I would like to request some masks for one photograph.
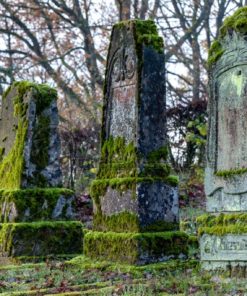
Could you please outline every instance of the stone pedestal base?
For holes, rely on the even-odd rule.
[[[132,264],[141,265],[158,262],[165,261],[176,258],[186,258],[188,253],[188,237],[185,233],[177,231],[150,233],[126,233],[104,232],[88,231],[84,237],[84,254],[92,259],[96,259],[113,261]]]
[[[48,256],[62,257],[68,255],[77,255],[82,253],[83,241],[83,235],[82,224],[79,222],[65,222],[54,222],[9,223],[0,223],[0,257],[8,257],[23,260],[32,258],[33,256],[36,259]]]
[[[73,191],[63,188],[36,188],[34,189],[0,190],[0,256],[1,260],[5,258],[24,258],[24,260],[31,258],[38,260],[38,258],[55,255],[56,257],[65,256],[76,254],[81,254],[82,250],[82,224],[78,222],[70,221],[75,219],[75,204]]]
[[[231,233],[220,236],[221,235],[215,235],[203,234],[200,239],[201,265],[203,269],[208,270],[212,270],[229,272],[229,276],[247,276],[247,234],[229,234]]]
[[[1,190],[0,191],[0,223],[4,223],[29,222],[49,220],[49,221],[54,220],[56,221],[75,220],[75,203],[74,192],[71,190],[63,188],[36,188],[32,189]]]
[[[221,261],[226,262],[247,262],[247,234],[233,234],[229,233],[222,235],[215,235],[203,234],[200,239],[201,259],[203,261],[210,261],[217,262]]]
[[[236,275],[243,276],[247,276],[247,232],[246,223],[247,215],[243,213],[241,214],[230,214],[210,215],[206,215],[198,218],[198,223],[200,227],[198,229],[200,236],[200,251],[202,268],[208,270],[215,270],[227,272],[232,276]]]

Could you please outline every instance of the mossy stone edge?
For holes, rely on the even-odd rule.
[[[39,187],[47,187],[47,182],[41,172],[48,164],[48,151],[50,127],[50,119],[43,111],[48,108],[53,100],[57,100],[57,91],[45,84],[37,84],[27,81],[18,81],[20,82],[15,82],[7,89],[3,95],[3,100],[5,100],[10,92],[15,88],[17,89],[17,94],[15,98],[13,98],[14,110],[14,115],[18,120],[15,140],[11,149],[7,155],[4,155],[4,151],[3,147],[0,147],[1,152],[0,173],[0,188],[9,189],[17,189],[22,187],[23,170],[25,166],[24,151],[29,121],[28,120],[27,112],[28,108],[28,103],[24,102],[24,96],[30,91],[32,91],[32,95],[35,101],[36,109],[38,135],[39,139],[36,139],[34,144],[37,151],[31,154],[31,160],[37,167],[37,171],[33,179],[28,181]]]
[[[226,214],[222,213],[218,215],[209,214],[205,214],[197,218],[198,234],[200,237],[204,234],[215,235],[222,236],[228,234],[247,234],[247,213],[238,213]]]
[[[150,233],[127,233],[105,232],[89,231],[85,233],[84,240],[84,254],[90,258],[95,259],[113,261],[131,264],[135,264],[140,265],[162,261],[165,261],[174,258],[186,257],[188,254],[188,235],[182,232],[177,231]]]
[[[61,256],[75,254],[81,254],[83,246],[83,234],[82,223],[75,221],[72,222],[68,221],[42,222],[22,223],[0,223],[0,253],[2,257],[20,258],[31,257],[38,259],[39,257],[57,255]]]
[[[131,212],[125,211],[108,216],[104,215],[100,211],[94,214],[93,225],[93,229],[97,231],[106,231],[110,230],[114,232],[120,233],[127,232],[133,233],[144,232],[159,232],[170,231],[179,229],[179,224],[174,222],[158,221],[152,223],[147,226],[143,227],[140,224],[139,218],[137,214]]]
[[[231,34],[233,31],[237,33],[243,34],[243,35],[247,33],[247,8],[246,6],[244,7],[238,8],[232,16],[227,17],[224,21],[222,26],[220,29],[220,33],[218,39],[213,42],[209,50],[208,61],[208,63],[209,67],[213,66],[223,54],[224,53],[224,49],[222,47],[222,41],[227,34]]]
[[[73,220],[73,217],[69,218],[67,214],[68,207],[71,207],[71,211],[73,211],[75,207],[74,194],[72,190],[64,188],[37,188],[33,189],[28,189],[4,190],[0,190],[0,223],[13,222],[31,222],[45,220],[54,220],[53,212],[57,204],[62,197],[66,204],[62,205],[62,212],[55,220]],[[13,219],[10,222],[8,215]],[[14,218],[13,211],[16,213]]]

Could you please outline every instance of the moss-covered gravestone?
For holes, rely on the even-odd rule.
[[[247,38],[247,6],[236,11],[234,15],[226,19],[221,29],[220,38],[213,43],[209,53],[210,79],[209,122],[205,187],[207,198],[207,210],[210,214],[198,218],[199,225],[201,254],[201,259],[205,268],[221,268],[241,266],[246,269],[247,263]]]
[[[109,49],[104,90],[104,97],[101,158],[97,178],[91,186],[91,192],[94,202],[94,231],[85,234],[84,247],[85,254],[93,258],[99,258],[141,264],[164,260],[186,254],[187,250],[186,235],[178,231],[178,205],[177,178],[170,175],[170,167],[167,161],[166,119],[165,112],[165,73],[163,47],[163,40],[158,35],[155,24],[151,21],[144,21],[135,20],[120,23],[114,26]]]
[[[57,130],[58,120],[58,115],[56,102],[57,94],[55,90],[45,85],[37,85],[24,81],[14,83],[3,95],[1,112],[0,129],[0,248],[0,255],[10,257],[40,257],[50,255],[59,255],[63,256],[81,253],[82,244],[82,231],[80,223],[71,221],[74,217],[74,201],[73,192],[67,189],[61,188],[61,172],[59,162],[60,142]]]

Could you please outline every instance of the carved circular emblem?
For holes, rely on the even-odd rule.
[[[115,51],[111,61],[111,69],[112,69],[110,74],[113,82],[116,82],[123,81],[126,79],[131,79],[134,75],[136,68],[136,59],[135,55],[134,48],[129,48],[127,49],[123,46]]]

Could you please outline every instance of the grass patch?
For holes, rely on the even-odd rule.
[[[233,280],[228,278],[228,274],[219,274],[215,273],[211,274],[205,271],[200,270],[200,266],[198,262],[194,260],[183,261],[177,260],[144,266],[137,266],[115,263],[93,261],[83,256],[81,256],[66,262],[60,261],[50,261],[40,264],[26,264],[15,266],[0,268],[0,295],[61,295],[107,295],[143,296],[154,295],[160,296],[169,295],[191,295],[202,296],[207,295],[211,296],[220,295],[243,295],[246,291],[246,280],[240,278]]]

